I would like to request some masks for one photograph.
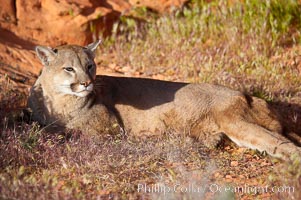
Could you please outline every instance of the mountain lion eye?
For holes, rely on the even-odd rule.
[[[71,72],[75,70],[71,67],[67,67],[63,69],[66,70],[64,71]]]

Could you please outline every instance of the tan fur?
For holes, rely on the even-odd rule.
[[[282,129],[276,115],[263,100],[245,95],[241,93],[222,86],[207,84],[194,84],[178,83],[147,79],[111,77],[107,76],[95,76],[95,70],[88,69],[89,62],[94,64],[94,52],[99,43],[94,43],[86,47],[74,46],[63,46],[52,49],[45,47],[37,47],[37,54],[45,66],[40,76],[31,90],[28,105],[32,110],[34,119],[45,125],[53,124],[72,129],[78,129],[87,133],[98,134],[117,132],[122,129],[128,133],[139,136],[143,134],[151,135],[160,134],[171,129],[197,138],[210,147],[216,146],[220,141],[223,135],[227,136],[238,145],[260,150],[277,157],[288,158],[291,154],[300,152],[300,148],[281,135]],[[93,86],[93,92],[79,92],[80,83],[88,83]],[[69,84],[69,88],[65,89],[57,88],[62,83]],[[66,70],[67,65],[75,70],[71,73]]]

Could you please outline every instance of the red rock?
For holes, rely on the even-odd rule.
[[[4,0],[0,1],[0,21],[6,23],[15,23],[16,21],[15,11],[14,0]]]
[[[67,1],[61,0],[33,0],[29,1],[17,0],[0,0],[0,13],[1,17],[0,26],[13,32],[20,38],[41,44],[54,45],[65,43],[72,43],[82,45],[92,41],[93,36],[98,36],[100,31],[105,32],[105,35],[109,33],[113,23],[119,19],[120,15],[127,13],[132,7],[136,6],[138,1],[114,0],[101,1],[97,0],[71,0]],[[188,0],[157,0],[153,1],[143,0],[138,5],[149,7],[160,12],[164,11],[174,6],[179,7]]]

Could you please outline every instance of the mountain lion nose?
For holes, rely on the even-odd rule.
[[[79,83],[85,87],[88,87],[91,83],[91,81],[87,81],[85,82],[81,82]]]

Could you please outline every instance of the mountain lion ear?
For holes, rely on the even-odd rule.
[[[50,47],[41,46],[37,46],[36,45],[35,50],[39,59],[41,60],[42,64],[46,66],[49,65],[49,62],[53,61],[57,55],[57,50],[55,49],[50,48]]]
[[[95,54],[95,52],[97,48],[99,45],[99,43],[100,45],[102,41],[99,39],[100,40],[96,40],[95,42],[88,45],[85,47],[88,49],[93,53],[93,57]]]

